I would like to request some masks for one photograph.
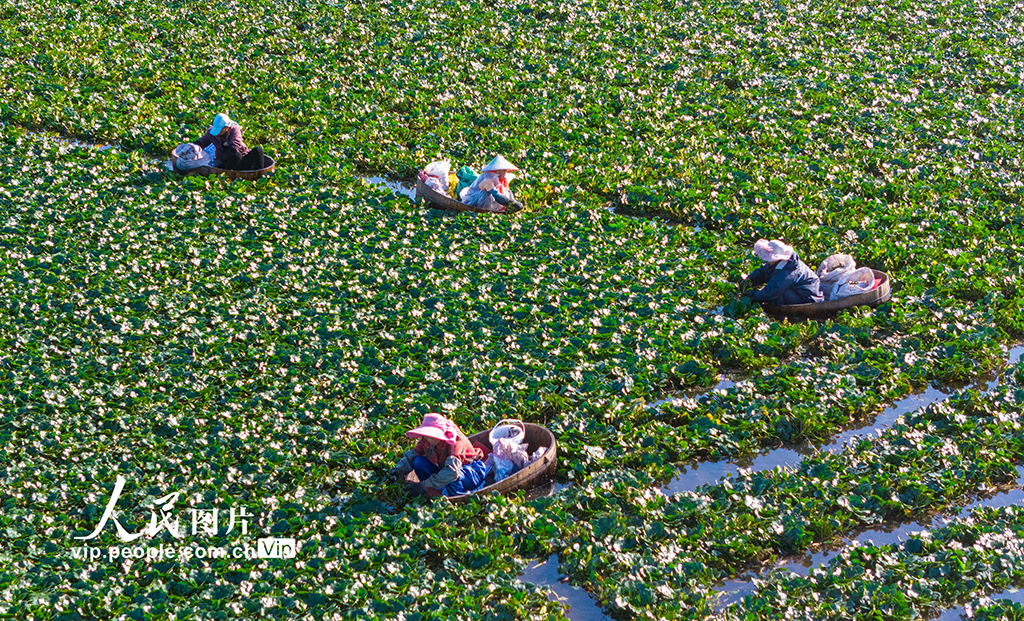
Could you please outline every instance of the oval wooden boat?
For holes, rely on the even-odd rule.
[[[231,179],[237,179],[256,180],[273,171],[276,166],[276,162],[268,156],[264,156],[271,162],[269,166],[256,170],[232,170],[206,166],[199,167],[185,171],[179,170],[177,167],[178,156],[172,150],[170,158],[175,171],[185,176],[191,175],[204,176],[209,176],[217,174],[221,174]]]
[[[554,478],[557,468],[557,443],[553,434],[546,428],[540,425],[524,422],[526,440],[530,455],[541,446],[548,447],[541,459],[516,472],[504,479],[486,486],[472,493],[447,497],[452,503],[466,502],[473,495],[486,495],[492,492],[507,494],[517,491],[532,489]],[[491,445],[488,437],[490,429],[468,436],[472,442],[478,442],[490,449]],[[408,475],[408,481],[415,483],[419,480],[414,471]]]
[[[828,300],[818,303],[813,303],[793,305],[783,305],[761,304],[766,313],[772,315],[799,318],[814,318],[831,317],[841,310],[857,306],[865,305],[875,307],[890,300],[891,296],[890,278],[887,274],[878,270],[872,270],[876,280],[874,288],[866,292],[834,300]],[[822,292],[826,295],[831,292]]]
[[[455,212],[462,212],[469,211],[477,213],[496,214],[508,214],[515,213],[515,210],[507,210],[499,212],[495,212],[464,204],[459,201],[455,200],[444,194],[435,190],[418,178],[416,179],[416,196],[421,197],[432,207],[438,209],[443,209]]]

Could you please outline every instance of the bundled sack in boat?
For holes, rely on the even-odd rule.
[[[843,273],[833,284],[829,300],[835,300],[867,292],[872,290],[875,286],[875,279],[873,271],[867,267],[863,267],[852,271]]]
[[[843,276],[856,270],[856,264],[852,256],[847,254],[833,254],[824,260],[819,266],[816,273],[821,283],[821,290],[826,290],[837,282]]]
[[[504,437],[496,440],[492,446],[492,452],[485,462],[485,467],[490,461],[495,477],[493,481],[497,482],[504,479],[525,467],[541,459],[544,455],[547,447],[539,447],[532,456],[528,454],[527,447],[515,438]]]
[[[456,175],[458,183],[455,189],[455,199],[459,201],[463,190],[471,186],[476,180],[479,174],[469,166],[463,166],[457,170]]]
[[[457,177],[455,172],[449,172],[448,179],[448,189],[447,193],[448,197],[454,199],[452,200],[457,200],[456,188],[458,181]]]
[[[428,164],[419,174],[420,180],[436,191],[443,194],[447,194],[449,186],[449,175],[451,168],[450,162],[444,161],[436,161]]]
[[[174,154],[178,157],[174,167],[181,171],[186,171],[198,168],[212,166],[212,158],[210,153],[193,143],[181,143],[174,150]]]

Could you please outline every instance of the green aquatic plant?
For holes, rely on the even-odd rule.
[[[546,619],[565,614],[562,606],[517,578],[527,560],[557,554],[563,571],[615,618],[702,618],[712,613],[715,581],[863,526],[962,503],[980,487],[1007,481],[1020,461],[1020,364],[1004,372],[1000,390],[984,398],[970,386],[1002,370],[1006,344],[1021,339],[1021,77],[1024,65],[1020,12],[1008,2],[811,4],[634,2],[411,3],[234,3],[230,28],[199,5],[48,1],[0,7],[0,525],[9,543],[0,554],[0,615],[16,618],[215,618]],[[381,479],[408,444],[402,432],[430,410],[444,411],[472,432],[510,416],[547,425],[559,437],[562,490],[549,498],[480,498],[462,507],[410,501]],[[932,536],[948,544],[969,531],[983,543],[934,564],[930,544],[847,561],[785,605],[797,614],[908,618],[975,597],[942,564],[971,562],[966,574],[990,590],[1010,583],[987,541],[1019,544],[1015,514],[984,514]],[[96,562],[73,553],[96,525],[119,475],[127,481],[117,515],[131,533],[146,526],[154,499],[181,491],[180,510],[248,507],[254,536],[296,539],[296,559],[210,559]],[[839,250],[892,275],[893,301],[817,323],[779,322],[732,298],[736,282],[758,264],[748,250],[758,237],[785,237],[811,266]],[[964,389],[948,402],[909,415],[889,432],[830,455],[808,456],[793,470],[741,474],[693,492],[666,497],[656,490],[681,461],[742,456],[769,447],[822,440],[928,382]],[[431,158],[479,164],[501,151],[525,170],[516,191],[531,208],[512,218],[455,216],[425,209],[365,183],[357,174],[391,172],[407,179]],[[203,131],[219,111],[228,111],[280,162],[277,173],[254,183],[178,177],[152,160]],[[774,581],[751,600],[744,616],[775,619],[781,595]],[[58,135],[114,143],[103,152],[66,144]],[[697,395],[733,373],[749,378],[730,390]],[[194,543],[244,544],[237,533],[217,533]],[[659,409],[645,406],[670,394],[679,398]],[[175,543],[165,535],[148,540],[148,548]],[[119,542],[109,524],[98,543]]]

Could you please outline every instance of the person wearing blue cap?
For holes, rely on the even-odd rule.
[[[209,131],[195,143],[211,155],[214,167],[232,170],[259,170],[270,164],[261,147],[250,149],[243,142],[240,126],[225,113],[220,113],[215,116]]]

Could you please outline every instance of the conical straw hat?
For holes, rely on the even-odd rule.
[[[481,170],[481,172],[513,171],[519,171],[519,169],[509,162],[507,159],[500,155],[498,155]]]

